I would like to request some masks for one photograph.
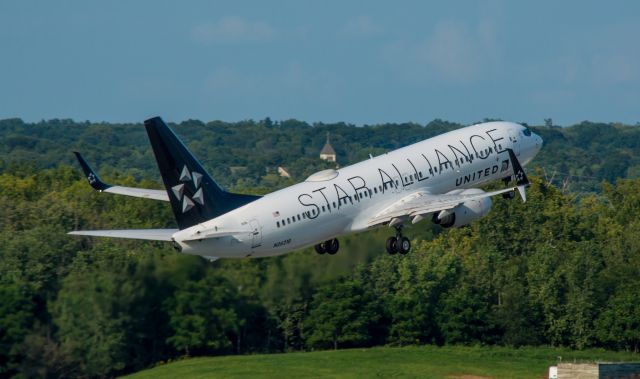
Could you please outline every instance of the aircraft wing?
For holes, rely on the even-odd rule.
[[[525,173],[511,149],[507,149],[512,165],[517,186],[489,192],[483,192],[468,194],[433,194],[423,191],[418,191],[407,196],[390,205],[374,216],[368,221],[367,226],[373,226],[387,223],[392,226],[403,221],[403,219],[410,218],[414,224],[420,221],[428,214],[454,208],[459,205],[467,201],[480,199],[493,196],[504,193],[517,190],[520,194],[523,200],[526,201],[525,187],[529,185],[529,181]]]
[[[78,231],[74,231],[67,233],[70,235],[91,236],[120,238],[160,241],[172,241],[172,237],[174,233],[178,232],[178,229],[130,229],[128,230],[98,230]]]
[[[447,194],[435,195],[422,191],[416,192],[394,203],[376,215],[368,222],[368,226],[373,226],[387,223],[394,224],[394,218],[400,221],[404,218],[412,218],[412,223],[416,223],[422,220],[424,215],[454,208],[466,201],[475,200],[500,194],[516,190],[516,187],[513,187],[494,191],[471,194]]]
[[[164,190],[146,189],[111,185],[104,183],[93,169],[89,165],[79,152],[74,152],[91,187],[98,191],[124,195],[128,196],[144,198],[163,201],[169,201],[168,193]]]

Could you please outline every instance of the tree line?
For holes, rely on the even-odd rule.
[[[425,124],[413,123],[366,125],[359,127],[343,123],[326,124],[320,123],[309,124],[298,120],[272,121],[268,118],[258,121],[249,120],[233,123],[214,121],[205,123],[198,120],[188,120],[171,126],[201,161],[207,170],[227,188],[250,189],[256,193],[302,180],[312,173],[329,167],[327,163],[318,159],[327,131],[331,134],[332,144],[338,154],[338,163],[343,166],[367,159],[370,154],[376,155],[464,126],[459,124],[437,119]],[[36,168],[52,168],[63,164],[76,165],[71,150],[80,151],[103,174],[116,174],[159,181],[155,161],[142,124],[118,124],[79,122],[55,119],[36,123],[26,123],[19,119],[0,120],[0,172],[15,166],[27,165]],[[613,182],[618,178],[640,178],[640,127],[615,123],[596,123],[586,121],[569,127],[558,127],[551,124],[530,127],[544,138],[545,144],[533,164],[544,169],[542,176],[557,186],[575,192],[599,192],[603,181]],[[293,177],[293,181],[277,176],[277,166],[285,166]]]
[[[309,249],[282,257],[250,260],[225,260],[211,263],[201,258],[179,254],[163,243],[68,237],[65,232],[79,228],[142,228],[171,226],[172,218],[164,203],[92,193],[76,168],[64,167],[28,172],[6,172],[0,175],[0,318],[0,365],[3,376],[42,377],[104,377],[127,373],[182,356],[276,352],[373,346],[377,345],[444,344],[554,345],[578,348],[599,347],[637,351],[640,343],[640,307],[637,303],[640,273],[640,180],[619,180],[616,185],[604,184],[602,194],[582,196],[579,201],[534,175],[527,201],[497,199],[490,215],[469,227],[444,231],[426,222],[414,225],[414,250],[408,256],[387,256],[381,243],[388,231],[372,232],[348,238],[344,248],[337,256],[319,256]],[[146,186],[150,183],[129,178],[120,178],[125,184]]]

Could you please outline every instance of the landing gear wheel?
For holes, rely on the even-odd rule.
[[[314,247],[316,252],[321,255],[326,253],[325,244],[323,243],[319,243],[321,244],[316,244]]]
[[[397,248],[397,238],[394,236],[392,236],[388,238],[386,242],[386,249],[389,254],[392,255],[396,254],[398,252],[396,246]]]
[[[397,239],[396,243],[397,247],[396,250],[401,254],[403,255],[408,254],[411,248],[411,243],[409,239],[405,237],[401,237],[400,239]]]
[[[509,199],[509,200],[514,198],[515,196],[515,191],[508,191],[510,192],[503,193],[502,196],[505,199]]]
[[[339,243],[338,239],[333,239],[329,240],[324,243],[325,250],[329,255],[333,255],[337,253],[339,249]]]

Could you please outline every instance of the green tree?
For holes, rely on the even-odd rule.
[[[315,294],[311,306],[311,310],[305,324],[308,331],[306,339],[308,346],[324,348],[329,347],[335,348],[344,347],[369,346],[372,341],[371,329],[374,328],[380,313],[379,306],[372,293],[365,291],[361,282],[356,279],[347,279],[323,287]]]
[[[237,334],[243,321],[238,317],[235,308],[239,300],[236,292],[229,282],[220,276],[215,274],[213,270],[209,270],[202,280],[194,281],[188,281],[179,286],[171,298],[167,299],[165,304],[169,317],[169,324],[172,330],[172,335],[166,340],[177,349],[187,355],[217,352],[230,352],[234,341],[233,335]]]
[[[640,347],[640,303],[637,301],[640,296],[640,284],[637,280],[622,285],[608,301],[605,309],[596,321],[598,338],[610,347],[621,348],[638,352]]]

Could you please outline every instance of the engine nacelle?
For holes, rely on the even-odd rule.
[[[439,212],[433,214],[433,222],[440,225],[444,228],[448,228],[453,226],[460,227],[468,225],[472,222],[484,216],[490,211],[492,204],[491,197],[486,197],[476,200],[470,200],[463,203],[452,209]],[[485,193],[480,189],[474,189],[456,190],[449,193],[450,194],[455,194],[468,195]]]

